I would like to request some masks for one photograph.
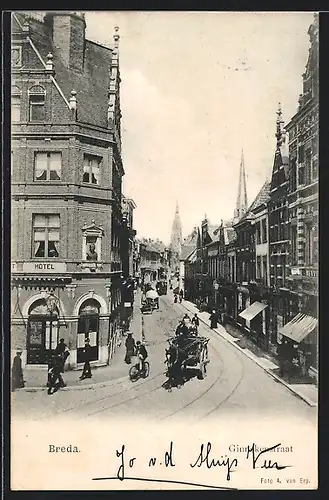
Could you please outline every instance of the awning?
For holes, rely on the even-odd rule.
[[[252,320],[252,319],[267,307],[267,304],[261,303],[257,301],[253,303],[247,308],[238,315],[248,321]]]
[[[288,338],[289,338],[298,343],[302,342],[316,327],[319,321],[315,318],[301,313],[299,313],[289,322],[281,328],[279,329],[279,333]]]

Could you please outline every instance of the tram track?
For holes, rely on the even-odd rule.
[[[78,411],[79,412],[76,416],[77,420],[94,416],[119,407],[125,405],[131,404],[135,401],[144,399],[164,388],[164,371],[158,371],[155,375],[144,380],[139,383],[128,388],[121,386],[127,383],[127,379],[119,381],[118,385],[122,387],[117,392],[87,401],[81,402],[71,407],[53,412],[52,415],[60,416],[73,414]],[[212,333],[211,349],[216,355],[217,360],[220,360],[221,367],[220,372],[209,386],[200,394],[187,403],[169,414],[157,419],[163,421],[178,415],[199,402],[207,395],[211,392],[215,392],[225,370],[225,362],[219,351],[215,348],[216,338]],[[238,381],[230,392],[222,401],[205,414],[200,417],[198,421],[206,418],[213,413],[231,397],[237,389],[241,383],[243,378],[243,365],[236,353],[232,350],[231,351],[238,360],[242,368]],[[148,340],[149,345],[158,345],[165,344],[167,340]],[[118,399],[132,391],[136,392],[130,397],[126,398],[122,401],[113,401],[114,397]],[[163,313],[158,319],[161,326],[166,318]],[[162,383],[156,383],[156,385],[149,390],[144,390],[148,387],[160,379]],[[104,406],[101,408],[91,408],[91,406],[100,405]],[[110,399],[112,403],[101,405]],[[169,307],[165,307],[164,313],[168,312]],[[170,326],[175,320],[170,318]],[[203,327],[207,332],[208,328],[205,324]],[[43,418],[49,418],[49,416],[44,416]],[[216,394],[213,399],[216,400]]]

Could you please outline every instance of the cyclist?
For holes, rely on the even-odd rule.
[[[148,355],[146,348],[140,341],[137,341],[136,344],[136,354],[139,360],[139,367],[140,371],[144,371],[145,369],[145,360],[147,359]]]

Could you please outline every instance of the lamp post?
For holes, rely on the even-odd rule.
[[[49,331],[50,337],[50,351],[52,351],[52,323],[53,313],[55,312],[57,305],[57,298],[55,297],[53,292],[50,292],[50,293],[46,299],[46,303],[50,316],[50,333]]]
[[[219,286],[219,285],[216,280],[213,282],[213,286],[215,293],[215,305],[217,309],[217,297]]]

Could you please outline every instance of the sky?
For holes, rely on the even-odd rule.
[[[157,238],[169,244],[176,203],[178,201],[184,237],[201,223],[206,214],[211,225],[232,218],[236,203],[241,150],[243,146],[247,183],[248,204],[252,202],[265,181],[270,178],[275,148],[276,111],[281,101],[284,122],[288,122],[297,110],[298,97],[302,90],[302,77],[307,61],[309,46],[308,28],[314,18],[312,13],[158,12],[106,12],[86,12],[87,38],[106,45],[112,45],[115,24],[120,28],[120,57],[123,160],[125,170],[124,193],[135,200],[134,224],[138,237]]]

